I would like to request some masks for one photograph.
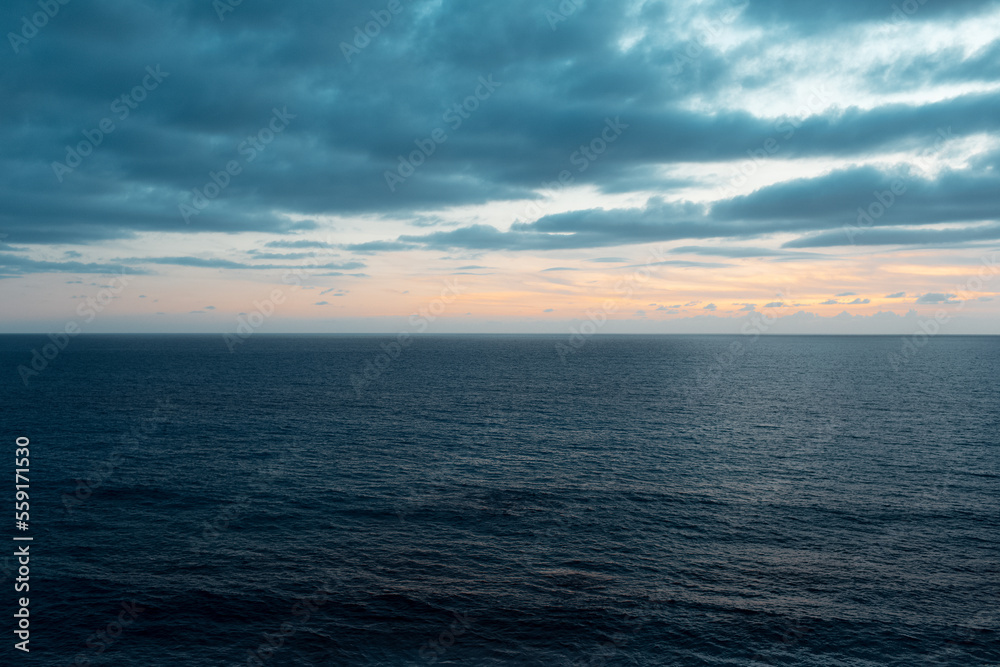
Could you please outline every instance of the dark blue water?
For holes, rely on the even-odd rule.
[[[12,451],[17,435],[31,438],[31,654],[4,647],[4,664],[137,666],[302,665],[1000,665],[1000,338],[937,337],[899,364],[900,339],[892,337],[593,337],[563,361],[554,349],[559,337],[421,337],[394,359],[380,358],[383,338],[254,337],[231,354],[220,337],[79,337],[25,386],[16,372],[45,337],[1,336],[3,440]],[[15,610],[9,556],[4,565],[4,609]]]

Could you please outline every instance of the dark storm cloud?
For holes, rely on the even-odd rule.
[[[767,84],[766,76],[738,73],[738,56],[708,46],[680,69],[675,57],[696,42],[693,26],[673,22],[670,3],[649,2],[633,13],[617,2],[590,2],[553,30],[538,2],[474,3],[467,0],[401,0],[401,9],[365,44],[345,49],[385,3],[350,1],[243,2],[220,17],[211,2],[118,3],[106,1],[68,3],[29,39],[7,41],[0,81],[6,100],[0,121],[0,227],[14,244],[91,243],[149,232],[255,232],[285,235],[318,227],[316,221],[291,222],[283,213],[310,215],[377,213],[420,221],[429,209],[527,197],[566,169],[578,184],[593,184],[603,191],[668,190],[694,182],[687,175],[662,175],[663,164],[746,159],[746,151],[794,130],[795,141],[782,146],[781,157],[848,156],[925,146],[943,126],[959,137],[998,130],[1000,92],[976,93],[926,104],[887,104],[868,109],[851,107],[799,119],[759,117],[735,110],[693,111],[691,102],[723,85],[737,85],[750,92]],[[550,216],[503,231],[481,225],[346,246],[360,254],[420,247],[529,250],[596,247],[688,238],[746,238],[780,231],[820,232],[847,221],[845,202],[865,206],[872,190],[900,175],[861,168],[769,188],[707,208],[651,201],[645,209],[580,211]],[[705,6],[710,17],[736,7],[742,12],[732,25],[766,28],[770,37],[850,29],[860,23],[890,20],[893,7],[857,0],[817,5],[789,0],[726,2]],[[987,220],[996,209],[995,177],[947,173],[890,211],[878,224]],[[913,62],[886,75],[895,86],[917,71],[933,80],[996,80],[996,45],[965,57],[952,52],[942,66]],[[924,22],[970,15],[997,5],[992,2],[903,0],[918,7],[906,20]],[[448,138],[391,193],[384,176],[440,128]],[[39,10],[34,0],[13,0],[0,8],[0,29],[19,34],[23,17]],[[463,117],[454,109],[480,93],[484,77],[498,85]],[[584,156],[611,125],[621,131],[594,160]],[[629,49],[620,48],[623,35],[656,24]],[[303,249],[317,242],[282,239],[267,247]],[[205,206],[185,219],[180,204],[193,205],[201,197]],[[267,136],[277,113],[286,125]],[[254,268],[235,262],[215,268]],[[878,238],[872,229],[857,242]]]

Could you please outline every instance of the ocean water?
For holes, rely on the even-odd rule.
[[[31,653],[5,650],[5,664],[69,666],[366,665],[824,665],[1000,665],[1000,337],[936,337],[903,358],[899,337],[595,336],[559,355],[565,336],[422,337],[397,350],[389,337],[255,337],[230,352],[219,336],[96,336],[75,338],[26,387],[16,370],[48,341],[40,336],[1,336],[3,437],[12,451],[17,435],[31,438]],[[5,608],[14,609],[11,557],[1,558]]]

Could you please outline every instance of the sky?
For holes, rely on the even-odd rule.
[[[0,332],[52,332],[76,325],[84,332],[229,332],[241,327],[266,332],[567,333],[586,323],[601,333],[914,333],[937,321],[940,333],[1000,333],[1000,2],[963,0],[714,1],[594,0],[475,2],[468,0],[161,0],[157,1],[9,0],[0,10],[0,92]]]

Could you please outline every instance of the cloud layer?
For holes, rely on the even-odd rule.
[[[572,290],[596,266],[640,262],[628,247],[665,243],[680,258],[660,261],[661,268],[722,273],[751,261],[815,267],[868,252],[970,249],[970,264],[1000,243],[1000,42],[993,27],[1000,18],[998,0],[804,3],[791,0],[512,0],[502,3],[443,0],[232,2],[69,2],[41,24],[35,0],[15,0],[0,7],[0,24],[6,36],[0,82],[6,98],[0,121],[0,275],[6,285],[31,274],[131,272],[159,276],[199,268],[237,276],[307,267],[329,276],[354,275],[391,256],[415,275],[496,271],[503,258],[548,255],[533,271],[552,289]],[[918,304],[950,303],[949,288],[887,284],[859,294],[858,306],[877,294],[921,294]],[[420,264],[442,254],[458,263]],[[724,296],[703,299],[721,309]]]

